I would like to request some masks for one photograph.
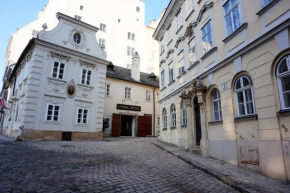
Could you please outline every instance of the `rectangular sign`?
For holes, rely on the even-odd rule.
[[[241,162],[246,164],[259,165],[258,151],[258,147],[240,147]]]
[[[122,110],[135,111],[139,111],[140,113],[141,109],[141,106],[134,106],[121,104],[117,104],[117,109]]]

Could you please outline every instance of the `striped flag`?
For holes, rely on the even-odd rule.
[[[8,109],[6,105],[5,100],[1,99],[0,98],[0,102],[1,106],[5,109]]]

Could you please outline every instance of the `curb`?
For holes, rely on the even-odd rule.
[[[244,188],[247,188],[243,186],[246,186],[238,183],[234,181],[230,178],[216,172],[210,170],[206,168],[205,167],[195,163],[183,157],[172,152],[153,142],[150,142],[154,145],[164,151],[176,157],[181,160],[197,169],[198,169],[208,174],[222,182],[239,191],[243,193],[252,193],[251,192]],[[256,192],[257,191],[252,191],[254,192]]]

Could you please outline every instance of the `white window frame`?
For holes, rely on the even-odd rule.
[[[145,101],[147,102],[151,102],[152,100],[152,91],[148,90],[146,90],[145,93]],[[147,95],[148,91],[150,94],[151,95]],[[149,96],[149,101],[148,99]]]
[[[236,101],[237,113],[238,117],[242,117],[251,115],[255,115],[256,114],[255,99],[254,101],[253,87],[252,82],[249,76],[245,75],[240,75],[236,80],[234,86],[235,97]],[[252,100],[253,106],[253,113],[251,114],[248,113],[247,103],[246,99],[246,95],[245,91],[247,90],[250,89],[251,93]],[[245,111],[245,115],[240,115],[239,107],[238,94],[240,92],[244,93],[243,94],[243,100],[244,98],[243,104]],[[245,87],[244,88],[242,78],[247,78],[249,82],[250,85],[249,85]],[[236,85],[239,80],[241,84],[241,88],[237,90],[236,89]]]
[[[78,15],[75,15],[75,19],[81,21],[82,19],[82,17]]]
[[[65,75],[66,63],[64,63],[57,61],[53,61],[52,69],[51,73],[51,77],[54,78],[64,80]],[[61,67],[60,69],[61,64],[64,64],[63,73],[62,78],[59,78]],[[54,71],[55,63],[58,63],[57,72],[56,73],[56,77],[54,77]]]
[[[188,52],[189,58],[188,56],[189,60],[189,66],[193,65],[198,59],[197,58],[197,49],[198,51],[196,43],[196,38],[194,34],[188,41],[187,43],[188,45]],[[195,52],[192,52],[193,54],[191,55],[193,55],[191,58],[190,55],[191,51],[193,51],[193,48],[190,47],[190,43],[193,41],[195,45],[194,48]],[[194,56],[195,54],[195,60],[193,61]]]
[[[194,8],[193,5],[194,5],[193,0],[186,0],[186,17],[188,17]]]
[[[181,120],[182,126],[188,125],[187,124],[187,113],[186,108],[182,102],[181,104],[181,116],[182,122]]]
[[[89,118],[90,112],[88,108],[82,108],[78,107],[76,113],[76,124],[81,125],[88,125],[89,123]],[[86,123],[82,122],[84,121],[84,111],[87,110],[87,119]],[[82,110],[81,116],[81,120],[80,118],[81,121],[79,124],[78,120],[79,110]]]
[[[174,104],[172,104],[170,109],[171,119],[171,127],[176,127],[176,108]]]
[[[127,99],[132,99],[132,88],[130,87],[126,87],[128,86],[124,87],[124,98]],[[131,97],[127,97],[126,93],[126,89],[130,89],[130,94],[129,92],[130,96]]]
[[[215,46],[215,43],[213,35],[214,33],[212,23],[213,23],[211,18],[210,18],[205,21],[207,22],[204,22],[203,26],[202,24],[200,31],[201,29],[201,35],[202,45],[202,49],[204,54],[208,52],[210,50]],[[203,38],[207,36],[209,33],[211,33],[212,48],[210,49],[207,48],[206,52],[204,49],[205,46],[203,44]],[[210,31],[211,32],[207,32],[204,36],[202,33],[202,29],[205,28],[208,23],[210,24]]]
[[[106,32],[106,24],[100,23],[100,31]]]
[[[88,85],[89,87],[92,83],[92,77],[93,71],[89,69],[85,68],[82,68],[81,73],[80,83],[83,85]],[[86,70],[85,79],[84,78],[84,83],[82,83],[83,79],[83,70]],[[89,80],[89,84],[87,84],[88,78],[88,73],[90,70],[91,74],[89,78],[91,78]]]
[[[178,56],[178,68],[179,76],[185,72],[185,63],[184,50],[182,47],[179,51]],[[182,53],[183,55],[183,57],[179,59],[179,57]]]
[[[24,79],[26,79],[27,78],[29,74],[30,63],[31,62],[27,61],[24,68]]]
[[[164,35],[160,40],[160,54],[162,54],[165,50],[164,39]]]
[[[289,107],[287,107],[285,105],[284,93],[289,93],[289,91],[287,91],[283,93],[282,84],[281,78],[287,77],[289,76],[290,78],[290,55],[287,55],[282,58],[277,66],[276,71],[277,80],[279,93],[281,108],[282,110],[286,110],[290,109],[290,105]],[[280,74],[279,73],[278,71],[281,64],[285,57],[287,65],[288,68],[288,71],[286,72],[284,72]]]
[[[163,107],[162,113],[163,127],[163,129],[166,129],[167,127],[167,110],[164,108]]]
[[[102,38],[99,38],[99,44],[100,48],[102,45],[106,46],[106,40]]]
[[[218,89],[214,89],[214,91],[212,93],[212,97],[213,113],[213,120],[216,121],[221,121],[222,119],[222,113],[221,104],[221,100],[220,93]],[[216,107],[218,107],[217,111],[215,110],[214,105],[216,102],[218,106]],[[218,112],[218,119],[216,119],[215,114],[215,112]],[[214,95],[217,94],[218,94],[217,98],[215,99],[214,100]]]
[[[167,29],[167,43],[169,44],[172,39],[172,28],[171,23]]]
[[[169,80],[169,84],[174,81],[174,69],[173,60],[171,60],[168,65]],[[172,68],[169,67],[172,65]]]
[[[112,84],[108,83],[105,85],[106,91],[105,89],[105,94],[106,96],[110,96],[111,90],[111,85]],[[109,86],[109,90],[108,88]]]
[[[160,126],[160,117],[158,115],[157,120],[157,126]]]
[[[132,39],[131,40],[135,41],[136,36],[133,32],[132,34]]]
[[[181,28],[182,24],[182,10],[180,9],[176,16],[176,21],[177,31]]]
[[[269,0],[269,2],[265,4],[265,0],[261,0],[262,7],[264,8],[265,7],[273,1],[274,0]]]
[[[166,86],[165,75],[165,70],[164,68],[161,72],[161,89],[165,87]]]
[[[45,121],[48,122],[60,122],[61,110],[61,105],[58,104],[48,103],[47,104],[45,116]],[[57,118],[59,119],[56,121],[54,120],[55,112],[55,107],[57,106],[59,107],[58,116]],[[50,106],[54,107],[52,109],[51,120],[48,120],[48,112],[49,106]]]
[[[18,116],[19,110],[19,106],[18,104],[16,109],[14,122],[18,122]]]
[[[227,0],[229,1],[225,1],[223,5],[224,20],[226,35],[228,36],[237,30],[244,22],[243,17],[243,13],[241,9],[242,9],[241,6],[242,8],[241,1],[239,0],[237,0],[237,4],[233,7],[232,8],[231,0]],[[236,8],[237,8],[239,16],[239,26],[237,26],[236,30],[234,27],[233,13],[231,12]],[[228,33],[227,29],[227,25],[226,16],[228,16],[230,13],[231,20],[232,32],[230,33]],[[230,6],[230,8],[229,12],[226,13],[225,10],[225,6],[228,2]]]

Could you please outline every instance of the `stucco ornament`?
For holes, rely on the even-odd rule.
[[[70,98],[74,98],[76,94],[76,85],[73,79],[69,82],[69,83],[67,87],[67,96]]]
[[[70,30],[69,36],[67,40],[68,41],[63,40],[63,44],[66,45],[68,43],[72,44],[71,45],[77,49],[80,49],[87,48],[88,51],[88,49],[86,45],[86,37],[82,29],[78,28],[72,28],[74,29]],[[77,44],[74,40],[74,36],[75,34],[79,34],[80,36],[80,42],[78,43]]]
[[[46,23],[45,22],[42,26],[43,30],[45,31],[48,27]]]

